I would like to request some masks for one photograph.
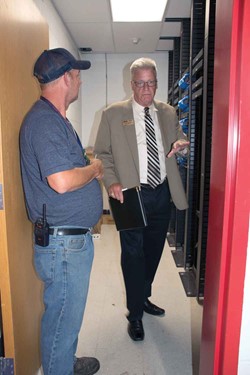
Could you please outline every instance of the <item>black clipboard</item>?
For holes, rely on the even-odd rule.
[[[135,229],[147,227],[147,221],[144,204],[142,199],[141,190],[139,186],[127,189],[123,189],[124,202],[122,203],[118,200],[109,196],[109,201],[112,214],[113,218],[115,222],[116,228],[118,231]]]

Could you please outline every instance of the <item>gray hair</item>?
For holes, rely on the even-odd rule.
[[[157,69],[155,61],[152,59],[143,57],[136,60],[131,64],[130,69],[130,71],[132,77],[136,70],[141,69],[151,69],[154,73],[156,78],[157,76]]]

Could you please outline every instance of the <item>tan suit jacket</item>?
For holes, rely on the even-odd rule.
[[[140,185],[139,160],[135,126],[134,122],[132,104],[132,99],[115,103],[104,110],[102,116],[95,144],[94,151],[98,158],[102,160],[104,167],[104,177],[103,181],[106,189],[113,183],[120,183],[124,188],[128,188]],[[167,156],[171,148],[172,144],[178,139],[187,139],[182,131],[177,118],[175,110],[171,105],[158,101],[153,101],[157,111],[158,119],[162,137],[164,149]],[[172,200],[178,209],[185,209],[188,207],[185,193],[177,165],[175,155],[170,158],[166,158],[166,169]]]

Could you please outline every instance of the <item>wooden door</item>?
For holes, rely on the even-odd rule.
[[[34,375],[40,366],[39,349],[39,325],[42,309],[42,296],[41,285],[35,273],[33,265],[32,236],[32,227],[27,218],[21,181],[19,161],[19,129],[25,114],[39,95],[39,88],[32,74],[33,65],[36,58],[48,45],[48,27],[32,0],[9,0],[0,2],[0,45],[1,49],[0,68],[0,185],[2,185],[2,205],[0,205],[0,287],[5,357],[14,358],[16,375]]]

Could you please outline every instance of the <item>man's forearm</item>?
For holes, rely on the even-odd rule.
[[[52,189],[61,194],[73,191],[81,188],[93,180],[94,178],[101,179],[103,175],[102,170],[101,164],[97,166],[95,162],[89,165],[84,167],[80,167],[69,170],[64,171],[53,174],[47,177],[48,183]]]

